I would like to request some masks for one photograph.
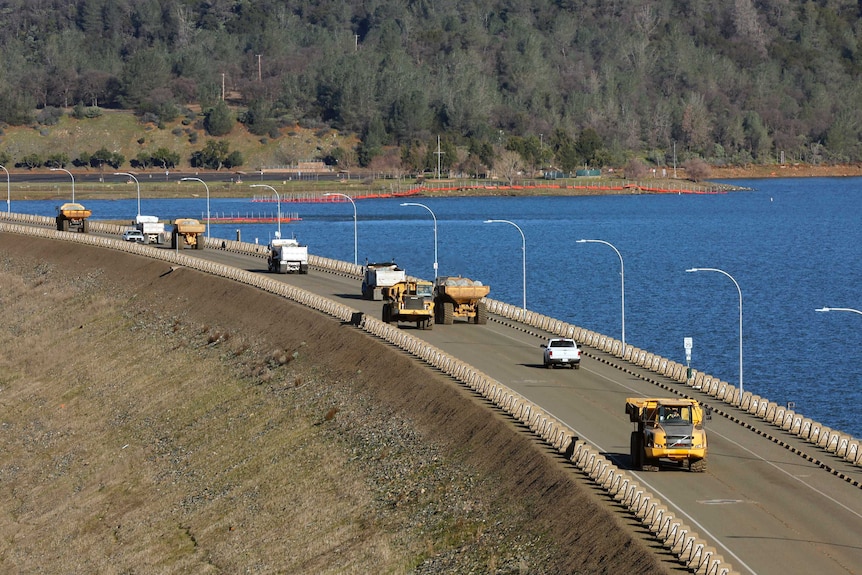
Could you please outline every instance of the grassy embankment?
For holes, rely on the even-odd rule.
[[[656,574],[683,571],[666,556],[651,550],[655,542],[551,451],[448,379],[353,328],[259,290],[184,268],[171,271],[166,263],[100,248],[2,233],[0,243],[0,336],[6,344],[0,359],[0,401],[3,411],[0,445],[0,571],[94,573],[450,573],[609,573]]]

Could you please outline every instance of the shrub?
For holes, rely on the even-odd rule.
[[[643,178],[647,175],[648,171],[647,167],[642,162],[636,158],[632,158],[626,165],[624,169],[625,175],[626,178],[635,180]]]
[[[61,109],[51,106],[47,106],[39,111],[36,117],[36,121],[40,124],[45,125],[56,125],[63,113]]]
[[[683,165],[683,167],[686,171],[689,178],[695,182],[699,182],[709,177],[711,172],[710,167],[702,158],[693,158],[686,161]]]

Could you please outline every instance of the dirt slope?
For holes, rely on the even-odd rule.
[[[685,572],[669,560],[659,560],[641,531],[552,452],[453,382],[350,326],[234,282],[112,251],[2,234],[0,248],[0,378],[0,571],[26,573],[652,573]]]

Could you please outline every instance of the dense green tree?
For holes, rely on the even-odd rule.
[[[244,113],[240,116],[240,120],[252,134],[259,135],[267,135],[276,125],[275,118],[272,117],[272,108],[264,101],[259,99],[252,102]]]
[[[41,167],[43,165],[44,161],[40,155],[35,153],[31,153],[23,156],[20,161],[15,164],[15,167],[30,169]]]
[[[370,164],[374,157],[380,153],[385,142],[386,132],[382,121],[379,117],[375,117],[366,127],[361,136],[361,140],[357,148],[358,160],[360,166],[366,167]]]
[[[581,160],[588,165],[602,165],[598,160],[598,152],[603,149],[603,143],[601,138],[596,130],[592,128],[586,128],[580,134],[575,145],[575,149]]]
[[[115,169],[117,169],[125,163],[125,158],[121,153],[113,152],[104,147],[103,147],[93,152],[89,157],[89,165],[92,167],[101,169],[106,164]]]
[[[160,147],[151,154],[151,164],[159,166],[164,169],[174,168],[180,163],[180,154],[163,147]]]
[[[215,137],[219,137],[227,135],[233,128],[236,121],[234,115],[223,100],[219,100],[219,102],[205,113],[204,126],[208,134]]]
[[[208,140],[203,149],[192,154],[191,161],[191,165],[194,167],[218,170],[225,166],[227,160],[230,155],[229,148],[229,143],[225,140]]]

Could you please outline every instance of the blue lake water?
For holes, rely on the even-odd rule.
[[[618,338],[622,335],[620,259],[611,247],[598,243],[575,243],[578,238],[604,240],[618,249],[624,261],[626,343],[685,363],[684,337],[693,337],[692,367],[732,383],[739,384],[739,292],[731,279],[718,272],[685,273],[691,267],[723,269],[741,288],[743,303],[743,388],[778,403],[795,402],[796,411],[832,427],[862,438],[862,424],[847,407],[862,398],[862,367],[858,358],[862,334],[862,315],[845,312],[817,313],[821,306],[862,309],[860,250],[862,246],[860,177],[732,181],[753,191],[708,195],[652,195],[524,198],[512,197],[378,199],[356,201],[358,262],[394,260],[410,274],[433,279],[434,222],[428,209],[399,205],[404,201],[420,202],[432,210],[437,219],[439,275],[464,275],[491,285],[491,298],[521,305],[523,294],[522,236],[513,224],[483,222],[489,219],[510,220],[523,231],[526,247],[526,301],[529,309]],[[348,202],[282,204],[282,212],[297,212],[302,221],[282,225],[282,236],[296,236],[313,254],[352,262],[354,258],[353,206]],[[206,218],[206,198],[159,200],[142,199],[141,211],[167,220],[178,217]],[[276,225],[211,225],[212,237],[236,239],[238,229],[244,241],[266,243],[275,235]],[[137,209],[135,197],[127,200],[86,200],[96,219],[132,219]],[[276,205],[254,204],[248,199],[217,199],[210,201],[210,215],[258,213],[275,214]],[[57,201],[12,201],[12,211],[54,216]]]

